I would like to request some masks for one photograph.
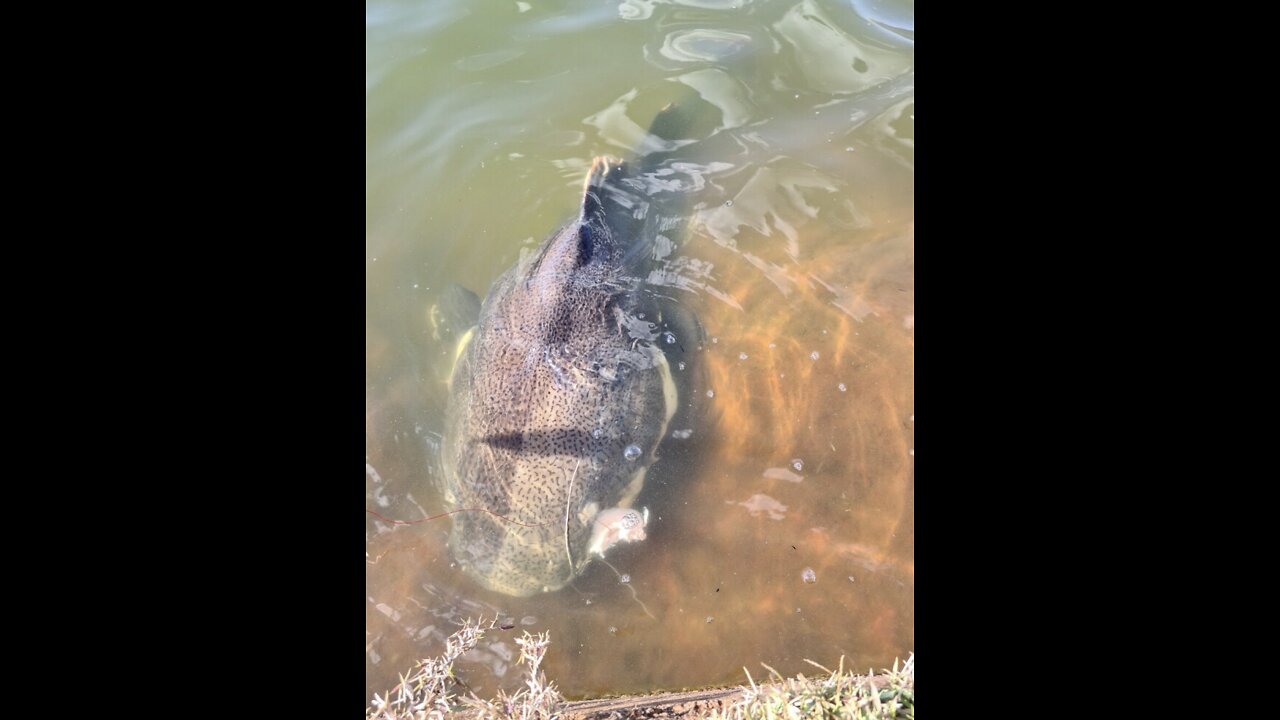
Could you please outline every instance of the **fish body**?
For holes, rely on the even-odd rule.
[[[558,589],[576,577],[594,554],[619,540],[642,539],[644,527],[606,530],[595,519],[604,511],[630,508],[643,487],[645,476],[679,401],[667,352],[681,352],[694,343],[643,281],[659,219],[625,163],[598,157],[587,176],[577,217],[523,257],[494,284],[480,308],[478,322],[461,336],[452,373],[442,449],[446,504],[455,511],[449,545],[454,558],[468,575],[489,589],[518,597]],[[604,516],[615,526],[620,514]]]

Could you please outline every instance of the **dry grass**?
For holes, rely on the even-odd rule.
[[[496,627],[496,619],[487,623],[468,619],[461,628],[449,637],[442,657],[420,660],[408,676],[401,676],[401,682],[383,697],[375,692],[371,706],[366,711],[367,720],[421,720],[449,717],[482,719],[497,718],[517,718],[521,720],[550,720],[564,700],[553,684],[548,683],[540,668],[549,640],[548,634],[530,635],[527,631],[514,641],[520,646],[520,663],[528,665],[526,687],[511,695],[501,690],[496,700],[483,700],[462,686],[452,671],[454,662],[477,645],[487,631]]]
[[[785,678],[768,666],[771,681],[758,686],[747,672],[750,687],[744,689],[743,697],[724,711],[713,713],[711,717],[737,720],[747,718],[782,718],[790,720],[804,718],[855,718],[859,720],[894,720],[900,718],[914,718],[914,653],[900,668],[898,662],[878,680],[870,674],[863,676],[844,671],[842,658],[839,669],[833,671],[810,661],[806,661],[830,674],[824,678],[807,678],[802,674],[790,679]]]
[[[675,712],[670,700],[637,698],[633,707],[609,712],[610,717],[671,717],[745,719],[760,718],[794,720],[817,718],[854,718],[858,720],[895,720],[914,717],[914,654],[900,667],[898,662],[881,676],[857,675],[843,669],[843,660],[836,671],[808,661],[825,672],[826,676],[785,678],[768,666],[769,680],[758,685],[745,668],[748,683],[733,700],[704,711]],[[515,718],[522,720],[548,720],[575,713],[552,683],[548,683],[540,667],[550,641],[547,634],[530,635],[527,631],[515,641],[520,646],[520,663],[527,665],[528,675],[524,688],[512,694],[500,691],[496,700],[483,700],[470,691],[455,677],[452,664],[481,641],[486,631],[496,627],[497,620],[487,622],[467,620],[461,628],[448,638],[443,656],[420,660],[409,675],[386,695],[375,694],[371,705],[366,711],[367,720],[421,720],[450,717],[470,719]]]

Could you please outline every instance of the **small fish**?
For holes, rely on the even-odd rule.
[[[619,542],[632,542],[641,541],[646,538],[645,530],[649,515],[647,507],[643,509],[643,514],[631,508],[614,507],[600,512],[593,521],[593,529],[587,552],[602,557],[613,546]]]

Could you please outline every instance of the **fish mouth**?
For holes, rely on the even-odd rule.
[[[611,156],[598,156],[593,159],[591,167],[584,181],[583,190],[584,194],[604,185],[610,172],[620,172],[625,171],[625,162]]]

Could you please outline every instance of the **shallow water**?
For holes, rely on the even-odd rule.
[[[697,92],[700,122],[695,142],[680,150],[681,172],[696,180],[689,194],[688,230],[661,249],[664,270],[649,279],[680,296],[708,334],[691,365],[693,409],[672,424],[638,502],[653,512],[644,543],[616,547],[568,588],[529,598],[511,598],[481,589],[455,567],[447,549],[449,517],[399,527],[366,513],[366,692],[385,691],[420,657],[437,654],[460,618],[497,615],[517,628],[492,632],[457,670],[481,694],[520,684],[515,632],[549,630],[553,641],[545,665],[548,676],[572,697],[742,681],[764,661],[785,674],[812,670],[802,659],[865,668],[886,666],[914,649],[914,2],[844,1],[654,0],[478,3],[370,0],[366,9],[366,508],[389,518],[416,520],[443,512],[437,453],[453,347],[440,339],[430,310],[450,282],[483,293],[517,258],[574,215],[584,175],[596,155],[628,156],[644,145],[647,124],[664,104]]]

